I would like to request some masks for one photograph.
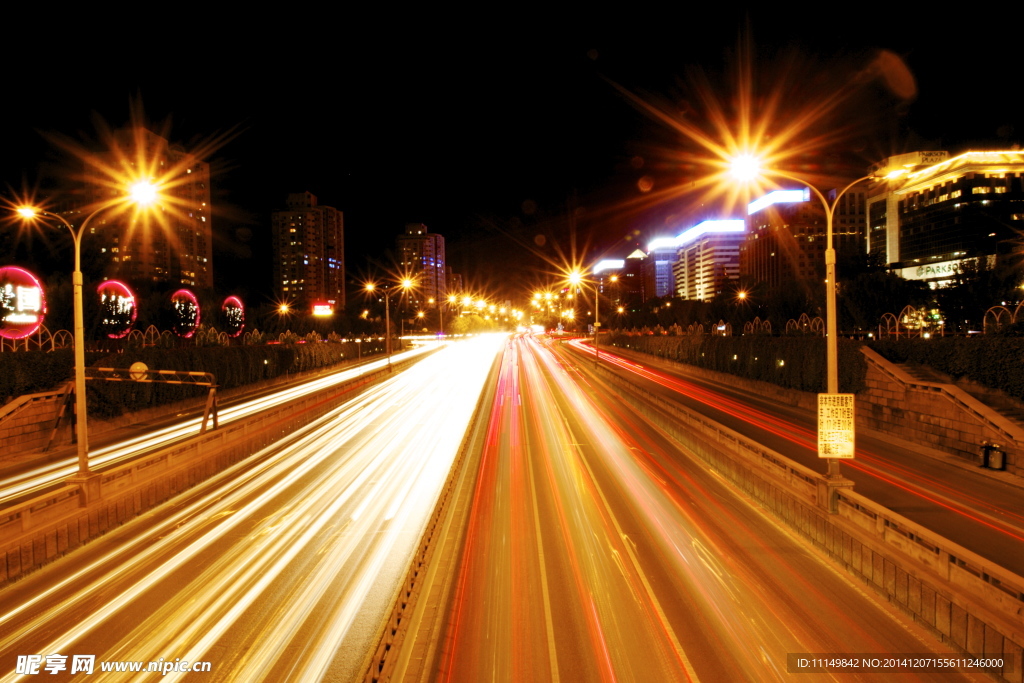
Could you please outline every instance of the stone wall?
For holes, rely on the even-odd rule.
[[[66,396],[65,390],[25,395],[20,397],[0,408],[0,444],[11,453],[42,450],[47,444],[53,429],[54,421]],[[70,435],[70,429],[65,426],[61,434],[66,440]]]
[[[1024,474],[1024,460],[1020,457],[1024,447],[1024,427],[1004,417],[954,385],[917,380],[870,349],[862,349],[867,359],[866,389],[857,396],[858,425],[953,454],[972,462],[980,463],[984,443],[997,444],[1005,456],[1007,470],[1019,476]]]

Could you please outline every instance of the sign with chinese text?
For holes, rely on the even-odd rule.
[[[221,310],[224,320],[225,330],[229,337],[238,337],[242,332],[245,326],[244,306],[241,300],[236,296],[229,296],[222,305]]]
[[[109,338],[118,339],[126,337],[130,332],[137,318],[136,296],[126,283],[115,280],[107,280],[100,284],[97,289],[100,299],[100,328]]]
[[[30,271],[14,266],[0,267],[0,336],[9,339],[22,339],[35,333],[41,327],[46,310],[45,298],[41,283]]]
[[[818,455],[822,458],[847,458],[851,459],[855,457],[855,417],[854,394],[818,394]]]

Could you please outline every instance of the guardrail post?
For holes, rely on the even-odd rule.
[[[90,504],[101,499],[101,475],[98,473],[91,473],[85,476],[77,475],[70,477],[65,481],[69,484],[79,486],[80,502],[81,507],[86,507]]]
[[[854,485],[853,481],[849,479],[841,477],[825,477],[823,476],[818,479],[817,486],[817,498],[818,506],[825,510],[832,515],[838,512],[838,496],[840,491],[844,489],[852,489]]]

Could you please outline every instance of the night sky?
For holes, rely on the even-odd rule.
[[[217,288],[269,296],[269,212],[283,208],[287,193],[308,190],[345,213],[348,278],[357,281],[378,263],[388,265],[395,238],[407,222],[421,222],[446,237],[450,262],[475,287],[492,292],[526,289],[543,280],[559,259],[624,255],[636,244],[715,214],[719,207],[686,190],[706,171],[700,161],[708,152],[631,102],[621,90],[712,133],[705,120],[709,97],[733,115],[741,37],[749,39],[755,96],[754,115],[770,91],[782,94],[772,133],[830,93],[847,92],[837,107],[808,128],[808,135],[821,135],[823,148],[804,152],[792,169],[852,178],[888,154],[924,149],[1005,148],[1024,139],[1020,102],[1020,56],[1009,33],[1023,18],[1020,8],[1000,17],[929,17],[870,11],[860,4],[822,19],[757,11],[704,9],[701,16],[537,13],[518,7],[505,15],[462,14],[430,9],[411,16],[397,9],[374,16],[274,11],[281,16],[211,19],[204,10],[179,8],[158,27],[97,28],[91,15],[35,35],[21,34],[0,45],[7,74],[0,179],[14,190],[42,183],[62,161],[46,134],[55,132],[84,140],[97,139],[96,119],[116,128],[128,122],[132,102],[141,103],[152,127],[187,147],[233,130],[230,140],[213,154]],[[916,93],[909,97],[870,69],[881,49],[901,58],[915,78]]]

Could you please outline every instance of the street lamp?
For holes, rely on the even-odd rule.
[[[392,350],[390,327],[390,314],[389,307],[390,295],[387,287],[383,287],[383,296],[385,304],[385,343],[388,366],[390,370]],[[413,288],[415,282],[407,277],[399,282],[403,294]],[[376,291],[377,287],[376,283],[368,283],[365,287],[366,291],[372,293]]]
[[[23,220],[37,220],[41,221],[45,218],[53,219],[68,229],[74,241],[74,269],[72,274],[74,321],[74,349],[76,416],[76,439],[79,477],[84,479],[91,475],[88,459],[88,441],[85,375],[85,354],[83,296],[83,275],[81,271],[81,241],[90,222],[100,213],[121,203],[132,202],[141,206],[147,206],[155,202],[158,197],[157,187],[147,181],[138,181],[130,186],[127,196],[104,204],[88,215],[81,223],[77,229],[62,216],[33,206],[20,206],[16,211]]]
[[[820,190],[801,178],[774,169],[762,171],[758,159],[751,155],[742,155],[732,160],[731,167],[732,175],[740,180],[748,181],[752,180],[762,173],[787,179],[805,186],[819,199],[824,209],[826,220],[826,248],[825,253],[826,275],[826,350],[827,372],[827,394],[839,394],[838,367],[838,332],[836,292],[836,254],[833,242],[833,218],[835,209],[841,197],[854,186],[866,180],[878,178],[875,174],[867,175],[851,182],[838,192],[831,203],[826,198]],[[839,460],[834,457],[828,457],[827,476],[834,479],[840,478]]]
[[[854,186],[866,180],[878,177],[872,174],[854,180],[838,192],[830,204],[821,191],[803,179],[784,172],[772,169],[763,172],[767,175],[778,176],[804,185],[819,199],[825,211],[826,223],[826,248],[825,252],[826,272],[826,333],[827,355],[827,393],[838,393],[838,348],[836,286],[836,254],[833,241],[833,215],[841,197]],[[733,175],[742,180],[751,180],[762,172],[755,157],[745,155],[735,159],[733,163]]]
[[[595,365],[599,359],[599,329],[600,325],[599,316],[599,307],[600,289],[596,282],[594,286],[595,294],[594,323],[594,339],[593,343],[595,351]],[[577,269],[573,269],[567,276],[567,280],[570,285],[578,289],[582,289],[585,281],[583,273]]]

